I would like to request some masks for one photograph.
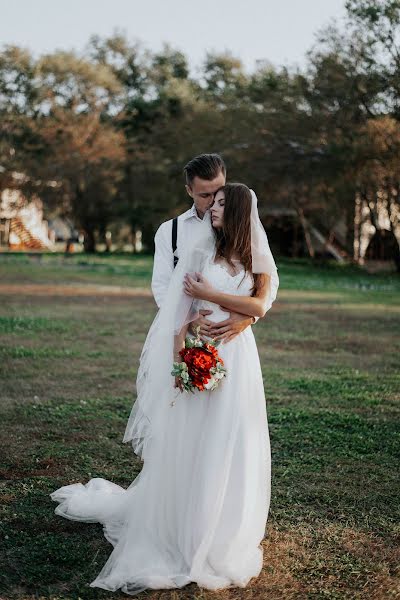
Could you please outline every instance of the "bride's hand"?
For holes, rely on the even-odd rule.
[[[188,273],[185,275],[184,282],[184,290],[186,294],[196,299],[209,300],[212,293],[214,289],[207,279],[204,278],[202,274],[198,272],[194,273],[194,277]]]

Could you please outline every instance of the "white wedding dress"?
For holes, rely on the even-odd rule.
[[[264,536],[269,507],[271,470],[269,435],[262,375],[258,353],[252,329],[248,328],[228,343],[219,345],[219,351],[227,369],[227,375],[216,390],[194,393],[177,393],[170,377],[170,387],[165,392],[169,400],[163,423],[163,435],[152,442],[151,451],[145,452],[142,470],[127,490],[103,479],[93,479],[85,485],[79,483],[63,487],[51,494],[52,499],[58,502],[56,513],[69,519],[101,522],[107,539],[114,545],[114,549],[99,575],[90,585],[114,591],[120,589],[129,594],[135,594],[148,588],[156,589],[179,588],[192,582],[211,591],[233,586],[245,587],[251,578],[259,575],[263,561],[261,542]],[[205,264],[203,273],[213,286],[229,294],[251,295],[252,277],[242,271],[233,277],[224,266],[217,264],[210,257]],[[212,310],[211,320],[220,321],[229,316],[217,306],[203,302],[203,306]]]

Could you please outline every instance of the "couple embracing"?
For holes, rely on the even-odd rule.
[[[59,503],[55,513],[69,519],[102,523],[105,535],[114,548],[102,571],[90,585],[112,591],[119,589],[132,596],[146,589],[165,589],[180,588],[190,583],[212,590],[245,586],[260,573],[263,561],[261,542],[264,536],[270,501],[271,465],[268,424],[260,360],[251,325],[268,311],[276,297],[279,279],[266,234],[259,218],[255,193],[243,184],[226,183],[226,167],[218,154],[202,154],[185,166],[186,190],[193,200],[193,207],[177,218],[162,224],[156,234],[152,290],[159,309],[148,333],[141,355],[137,379],[137,397],[127,424],[124,439],[143,460],[142,470],[127,489],[101,478],[62,487],[50,496]],[[180,361],[187,336],[192,339],[196,333],[204,340],[219,340],[218,352],[226,368],[226,375],[216,389],[190,392],[183,388],[179,379],[171,375],[172,363]]]

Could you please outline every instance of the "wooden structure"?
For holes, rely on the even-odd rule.
[[[1,192],[0,199],[0,245],[7,245],[10,250],[54,250],[54,242],[50,239],[47,221],[43,219],[43,212],[42,203],[40,199],[36,197],[29,202],[19,190],[6,189]]]

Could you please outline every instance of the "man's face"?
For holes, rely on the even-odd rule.
[[[197,211],[200,217],[202,218],[213,202],[214,194],[221,186],[225,185],[226,179],[225,175],[224,175],[221,170],[217,177],[212,180],[205,180],[196,176],[190,186],[186,185],[186,191],[193,199]]]

